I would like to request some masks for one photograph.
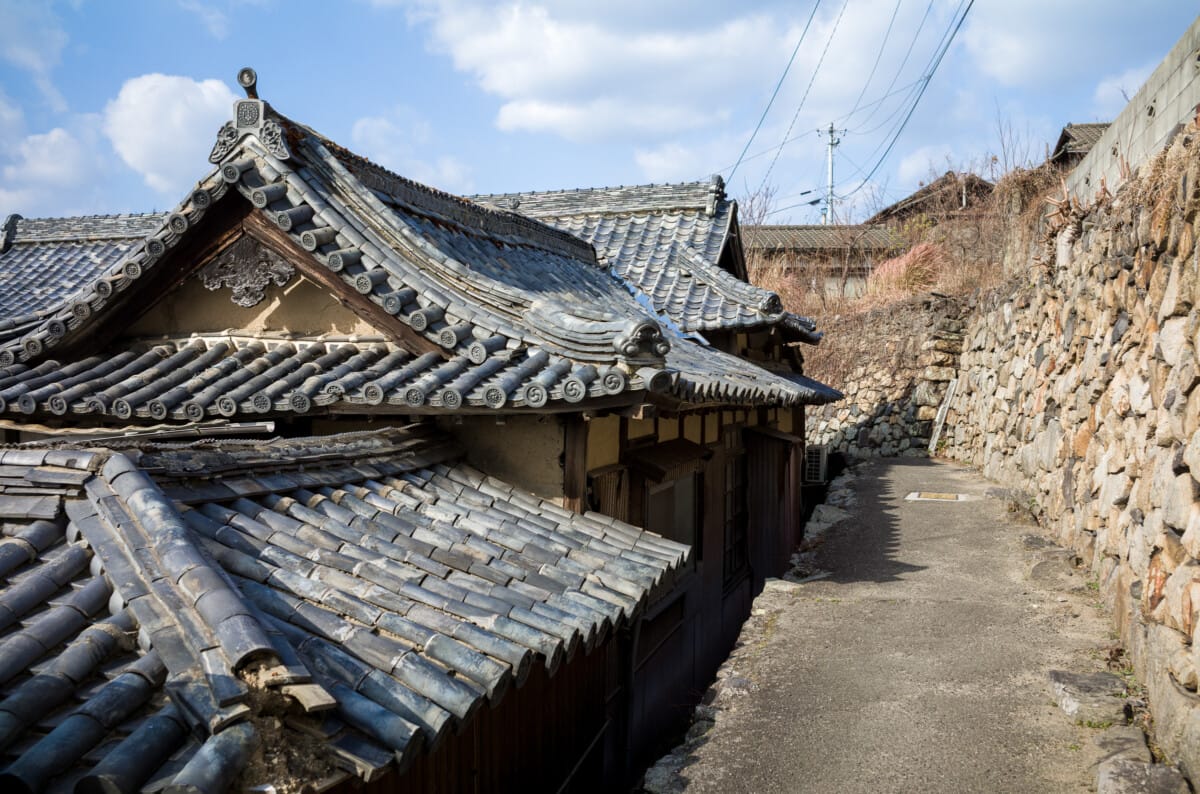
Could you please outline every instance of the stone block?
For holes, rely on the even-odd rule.
[[[1129,378],[1128,393],[1131,411],[1137,415],[1147,415],[1154,407],[1154,403],[1150,381],[1139,373]]]
[[[1190,787],[1180,771],[1175,767],[1126,759],[1118,759],[1102,763],[1098,768],[1097,794],[1190,794]]]
[[[1096,766],[1118,760],[1125,760],[1148,763],[1153,760],[1147,744],[1145,735],[1140,727],[1120,725],[1108,728],[1093,739],[1093,743],[1102,754]]]
[[[1156,357],[1168,365],[1173,367],[1179,365],[1184,352],[1190,352],[1190,341],[1188,337],[1189,319],[1183,316],[1175,316],[1163,321],[1158,334],[1155,352]]]
[[[1162,590],[1161,601],[1155,609],[1153,615],[1161,623],[1186,635],[1190,636],[1196,624],[1196,614],[1200,607],[1200,564],[1191,562],[1175,568],[1168,576]],[[1155,555],[1155,561],[1162,559],[1162,571],[1167,572],[1170,566],[1169,558],[1163,554]]]
[[[1071,452],[1074,457],[1078,458],[1082,458],[1086,456],[1089,445],[1094,435],[1094,429],[1090,421],[1080,426],[1073,436],[1071,444]]]
[[[1183,460],[1195,480],[1200,481],[1200,431],[1192,433],[1183,451]]]
[[[1163,494],[1162,515],[1164,523],[1181,531],[1185,530],[1188,524],[1192,506],[1196,501],[1196,491],[1197,483],[1189,473],[1177,474],[1169,481]]]
[[[1100,509],[1104,509],[1127,504],[1132,487],[1132,481],[1123,471],[1105,476],[1101,486],[1098,497]]]
[[[1094,727],[1107,727],[1118,724],[1124,724],[1126,719],[1125,684],[1121,678],[1111,673],[1080,673],[1058,670],[1053,670],[1048,673],[1054,699],[1065,714],[1076,722]]]
[[[1181,538],[1181,544],[1188,555],[1194,559],[1200,559],[1200,504],[1193,503],[1189,511],[1187,526]]]

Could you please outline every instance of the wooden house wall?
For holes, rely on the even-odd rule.
[[[420,755],[404,774],[389,774],[368,784],[348,783],[338,788],[337,794],[457,794],[469,792],[556,791],[595,791],[620,790],[626,782],[620,748],[615,755],[608,742],[619,734],[620,720],[612,712],[619,708],[622,694],[620,668],[624,641],[620,635],[613,635],[590,653],[579,652],[550,676],[542,665],[536,665],[521,688],[512,688],[497,705],[475,714],[461,733],[447,738],[433,752]]]
[[[692,571],[649,608],[632,636],[634,666],[629,717],[629,759],[634,768],[644,767],[679,739],[693,709],[731,649],[750,610],[751,601],[767,577],[781,574],[802,535],[800,480],[803,455],[800,439],[790,434],[803,428],[803,409],[764,409],[760,410],[715,410],[674,417],[591,421],[587,437],[591,509],[601,509],[638,525],[644,524],[643,496],[636,491],[644,485],[628,464],[638,449],[681,439],[700,445],[709,457],[702,463],[702,511]],[[724,561],[726,446],[724,442],[727,433],[738,433],[743,440],[732,454],[746,454],[747,480],[749,565],[740,576],[727,577]]]
[[[748,432],[746,437],[749,487],[748,499],[750,511],[750,553],[755,593],[760,591],[766,578],[779,576],[786,570],[791,553],[801,541],[803,511],[801,486],[803,471],[803,446],[800,438],[777,432]]]
[[[555,415],[531,415],[506,416],[501,423],[493,416],[468,416],[437,418],[438,427],[461,440],[469,463],[482,471],[547,499],[561,499],[564,493],[564,419]]]
[[[282,288],[272,283],[264,288],[262,301],[251,307],[242,307],[230,300],[230,289],[207,290],[198,276],[189,277],[178,288],[147,308],[146,312],[122,333],[127,338],[146,338],[204,332],[287,333],[307,335],[351,335],[376,336],[379,332],[364,320],[346,308],[332,292],[297,273]]]

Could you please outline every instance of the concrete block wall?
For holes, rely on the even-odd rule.
[[[1164,148],[1175,131],[1195,117],[1200,100],[1200,17],[1189,28],[1088,154],[1067,177],[1067,188],[1087,204],[1092,201],[1103,182],[1111,193],[1124,181],[1123,173],[1135,174]]]

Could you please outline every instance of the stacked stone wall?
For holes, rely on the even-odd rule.
[[[1046,236],[1041,253],[1014,288],[981,301],[966,324],[956,392],[947,419],[945,455],[979,468],[987,476],[1022,492],[1044,524],[1090,568],[1109,603],[1139,678],[1147,685],[1156,744],[1194,780],[1200,780],[1200,698],[1197,694],[1197,670],[1200,666],[1200,360],[1200,264],[1195,240],[1200,233],[1200,137],[1192,124],[1136,179],[1086,213],[1065,208]]]
[[[846,397],[811,414],[807,424],[807,443],[827,445],[852,457],[925,456],[936,413],[947,392],[948,382],[954,378],[963,340],[963,307],[955,299],[930,295],[828,323],[825,342],[807,357],[805,372],[844,391]]]

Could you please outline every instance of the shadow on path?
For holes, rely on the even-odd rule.
[[[891,479],[874,476],[861,476],[856,479],[858,505],[852,516],[832,529],[816,552],[817,567],[832,573],[826,580],[838,583],[866,581],[883,583],[897,580],[907,574],[923,571],[925,567],[904,562],[900,557],[900,532],[898,514],[906,493],[897,493]],[[936,464],[926,459],[900,458],[864,464],[869,467],[877,466],[934,469]]]

